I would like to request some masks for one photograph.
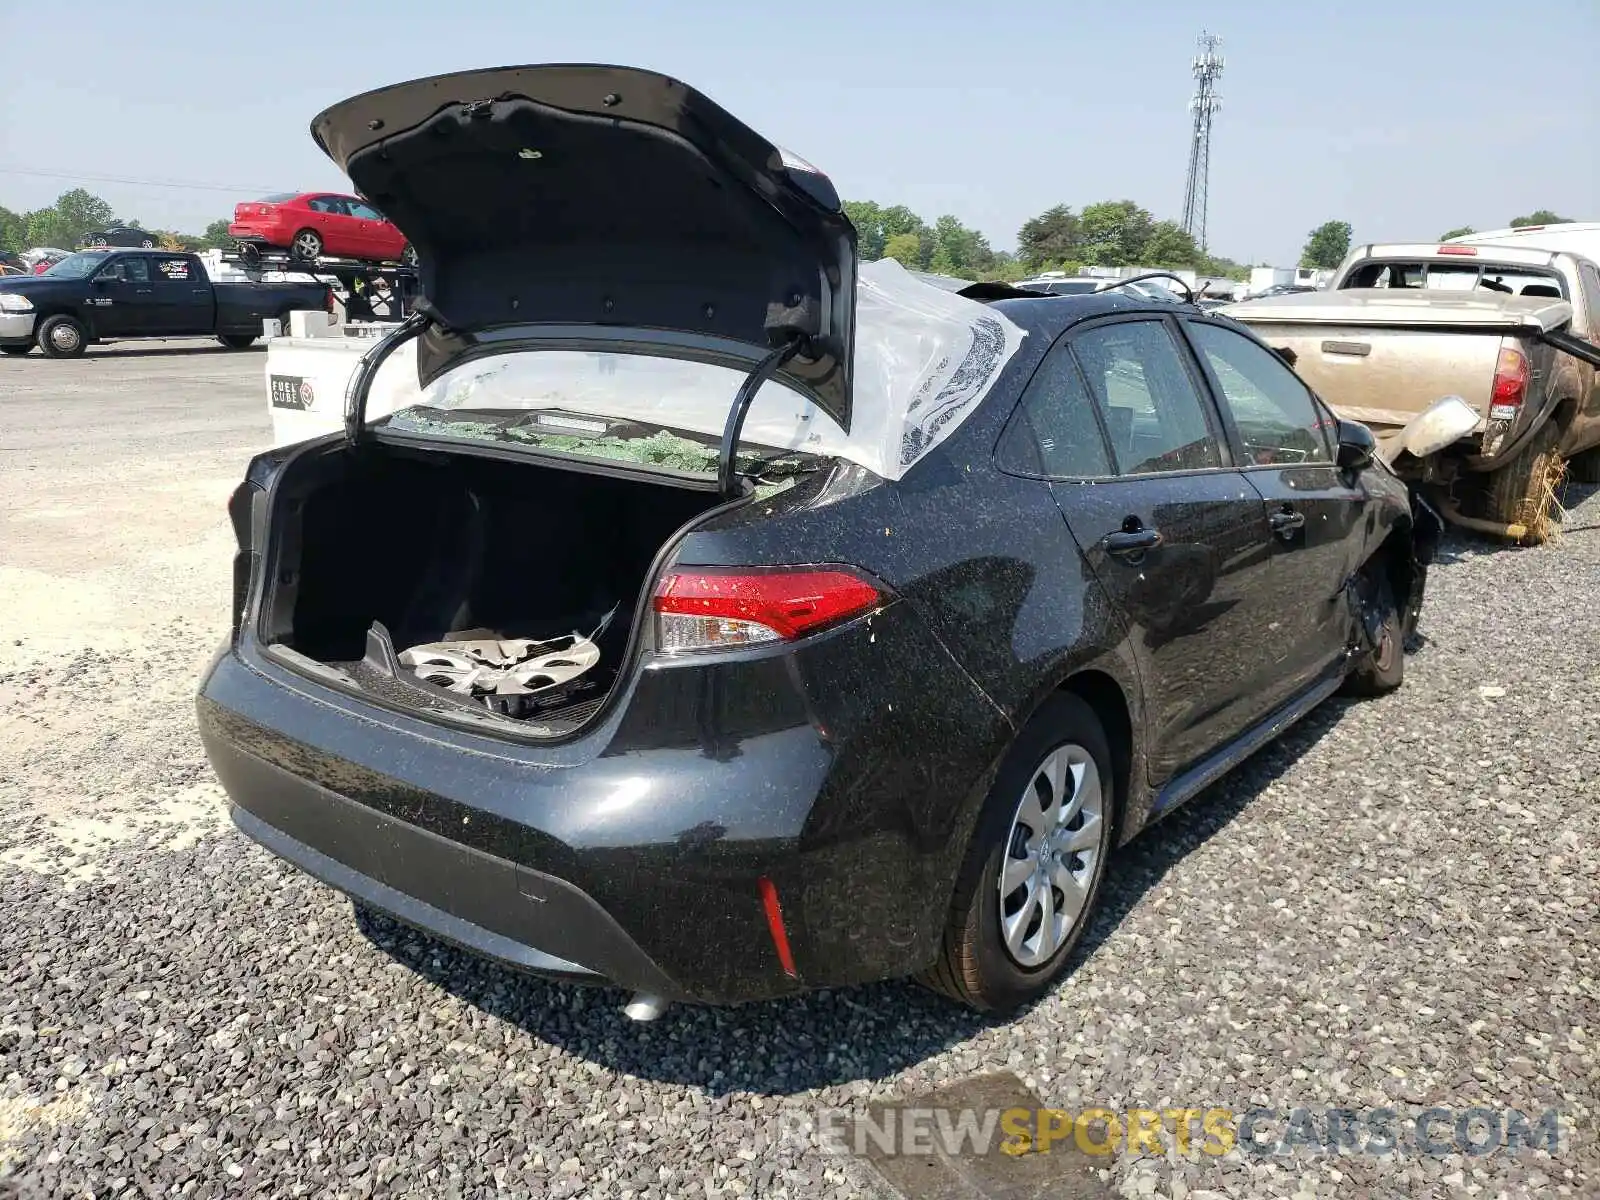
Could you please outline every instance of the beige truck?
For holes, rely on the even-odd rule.
[[[1219,311],[1244,323],[1292,361],[1298,373],[1340,416],[1368,423],[1379,439],[1380,450],[1402,476],[1430,485],[1445,516],[1460,524],[1519,540],[1541,541],[1549,530],[1550,502],[1564,470],[1583,483],[1600,480],[1600,266],[1574,254],[1501,247],[1402,244],[1361,246],[1347,258],[1326,290],[1227,305]],[[1466,402],[1439,406],[1447,396]]]

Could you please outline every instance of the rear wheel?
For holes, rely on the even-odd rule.
[[[54,315],[42,322],[37,331],[36,338],[41,351],[46,357],[65,358],[81,356],[85,350],[88,338],[84,327],[73,317],[66,315]]]
[[[1401,687],[1404,671],[1404,642],[1403,621],[1388,574],[1379,562],[1369,562],[1355,581],[1360,607],[1360,619],[1365,627],[1362,632],[1370,644],[1346,678],[1343,690],[1350,696],[1377,696]]]
[[[919,981],[977,1010],[1006,1010],[1044,994],[1060,975],[1093,914],[1109,853],[1115,805],[1111,752],[1099,719],[1083,699],[1066,693],[1054,696],[1022,731],[997,776],[980,816],[952,901],[938,959]]]
[[[33,348],[31,344],[19,344],[13,345],[0,346],[0,352],[12,356],[22,356],[28,354]]]
[[[1491,474],[1487,481],[1486,516],[1496,523],[1521,526],[1526,530],[1521,539],[1530,543],[1544,542],[1551,533],[1553,503],[1565,466],[1556,449],[1561,432],[1552,421],[1546,421],[1513,457]]]
[[[322,256],[324,244],[320,235],[314,229],[304,229],[295,234],[290,247],[291,257],[303,261],[315,261]]]
[[[218,335],[218,341],[227,348],[239,350],[246,349],[253,345],[257,339],[257,335],[231,334]]]

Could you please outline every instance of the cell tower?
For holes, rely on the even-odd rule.
[[[1207,206],[1210,140],[1214,115],[1221,109],[1222,99],[1215,89],[1225,67],[1220,52],[1222,38],[1203,32],[1197,40],[1198,53],[1192,65],[1197,88],[1189,104],[1193,119],[1182,225],[1203,251],[1206,247]]]

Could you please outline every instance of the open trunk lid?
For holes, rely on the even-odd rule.
[[[777,349],[789,347],[788,357],[768,370],[812,400],[847,432],[851,425],[857,253],[855,233],[827,176],[770,143],[702,94],[674,79],[638,69],[598,65],[542,65],[476,70],[398,84],[348,99],[315,117],[311,130],[319,145],[394,222],[418,251],[428,325],[420,335],[417,360],[422,385],[465,360],[518,343],[624,348],[753,369]]]

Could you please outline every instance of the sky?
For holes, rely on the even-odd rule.
[[[1350,221],[1357,241],[1431,239],[1450,227],[1496,228],[1537,207],[1600,221],[1600,0],[1547,0],[1534,8],[1472,0],[1176,2],[812,0],[790,5],[715,0],[495,3],[487,0],[246,6],[151,0],[113,5],[77,4],[69,37],[33,33],[0,75],[0,205],[20,212],[81,184],[148,226],[196,232],[241,201],[273,191],[346,187],[306,132],[312,116],[329,104],[372,87],[453,70],[528,62],[609,62],[651,68],[680,78],[830,175],[844,197],[907,205],[930,221],[946,212],[983,231],[998,250],[1014,248],[1018,226],[1049,206],[1131,198],[1163,219],[1180,217],[1190,136],[1191,64],[1201,27],[1224,38],[1223,106],[1213,131],[1208,240],[1211,251],[1243,261],[1293,265],[1311,228],[1331,218]]]

